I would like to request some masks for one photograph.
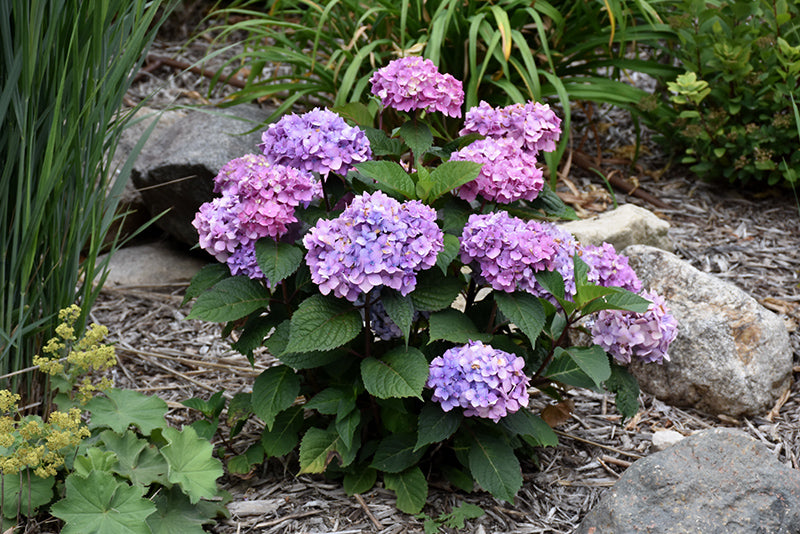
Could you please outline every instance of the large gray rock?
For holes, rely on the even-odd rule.
[[[662,534],[800,534],[800,472],[782,465],[764,445],[738,430],[721,428],[699,432],[660,452],[635,462],[587,515],[575,534],[630,534],[639,533]]]
[[[757,301],[735,286],[698,270],[671,253],[652,247],[637,245],[626,248],[623,252],[642,281],[644,288],[653,290],[664,297],[679,326],[679,333],[669,350],[670,360],[662,365],[633,363],[630,368],[644,390],[673,406],[692,406],[711,414],[754,415],[766,413],[790,386],[792,369],[792,353],[788,332],[779,317],[762,306]]]
[[[154,287],[173,284],[177,285],[188,283],[195,274],[205,265],[209,263],[210,259],[203,259],[187,254],[185,248],[177,247],[160,241],[125,247],[115,252],[109,259],[109,272],[104,286],[112,288],[121,286]]]
[[[669,224],[651,212],[645,209],[632,204],[625,204],[615,209],[587,219],[559,224],[565,229],[574,235],[580,243],[598,245],[606,242],[612,244],[618,252],[630,245],[639,244],[647,245],[670,251],[674,250],[674,245],[668,236]]]
[[[197,244],[197,232],[190,224],[201,204],[214,198],[213,179],[224,164],[233,159],[251,153],[259,153],[257,146],[261,139],[261,130],[256,127],[264,123],[269,113],[254,105],[242,105],[220,110],[205,111],[195,110],[176,120],[168,127],[153,135],[138,158],[132,174],[133,181],[152,215],[161,214],[165,209],[170,211],[158,220],[157,225],[176,239],[190,245]]]

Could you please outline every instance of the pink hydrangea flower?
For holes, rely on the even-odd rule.
[[[479,105],[467,111],[463,128],[459,133],[463,135],[477,133],[486,137],[511,139],[525,150],[535,154],[541,151],[553,151],[556,147],[556,142],[561,135],[560,120],[547,104],[532,102],[524,104],[514,104],[501,108],[494,108],[482,100]]]
[[[380,98],[383,106],[403,111],[418,109],[429,111],[438,111],[450,117],[461,117],[464,98],[462,83],[449,74],[441,74],[431,60],[418,57],[405,57],[394,60],[374,73],[370,80],[373,94]]]

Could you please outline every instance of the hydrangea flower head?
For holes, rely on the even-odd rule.
[[[541,222],[542,231],[554,242],[555,252],[552,259],[552,266],[549,270],[555,270],[560,274],[564,282],[566,299],[570,299],[577,293],[574,271],[574,257],[581,249],[579,244],[572,234],[566,230],[550,222]],[[540,297],[546,298],[555,303],[554,297],[533,278],[529,292]]]
[[[666,307],[665,299],[656,293],[646,291],[640,295],[651,301],[646,312],[641,313],[619,310],[603,310],[598,313],[591,327],[593,342],[601,347],[621,363],[630,363],[633,356],[640,361],[661,363],[665,360],[669,361],[668,350],[670,343],[677,337],[677,322]]]
[[[457,406],[464,409],[464,416],[474,416],[491,419],[496,422],[510,413],[514,413],[521,407],[527,406],[529,401],[528,386],[531,379],[522,372],[525,364],[523,358],[497,349],[478,341],[470,341],[467,345],[451,348],[431,362],[427,386],[433,389],[432,401],[439,402],[444,411],[449,411]]]
[[[601,246],[587,245],[583,247],[581,258],[590,266],[588,277],[589,281],[605,287],[619,287],[635,293],[641,292],[642,284],[634,270],[629,266],[627,257],[617,253],[613,245],[604,242]]]
[[[243,275],[253,279],[265,279],[266,277],[258,265],[255,252],[255,240],[247,244],[240,245],[226,261],[232,276]]]
[[[372,156],[370,145],[365,133],[359,128],[349,126],[338,114],[326,109],[316,108],[302,115],[293,114],[285,115],[278,121],[270,125],[262,135],[262,143],[258,146],[266,156],[269,162],[318,173],[325,179],[331,172],[344,175],[357,163],[369,160]]]
[[[525,150],[535,154],[541,151],[553,151],[556,147],[556,142],[561,135],[560,120],[547,104],[532,102],[524,104],[514,104],[501,108],[494,108],[482,100],[479,105],[467,111],[463,128],[459,133],[465,135],[472,133],[477,133],[486,137],[499,138],[503,137],[511,139]]]
[[[464,264],[477,263],[480,276],[490,284],[493,289],[508,292],[519,290],[533,292],[534,272],[552,269],[557,251],[556,243],[543,225],[534,221],[524,221],[518,218],[509,216],[505,210],[487,214],[474,214],[470,216],[462,234],[460,250],[461,260]]]
[[[438,111],[450,117],[461,117],[461,109],[464,99],[464,95],[462,83],[449,74],[441,74],[431,60],[413,56],[396,59],[374,73],[370,80],[373,94],[380,98],[383,106],[405,111],[420,109],[427,111]]]
[[[240,207],[235,196],[221,196],[201,205],[192,222],[198,233],[200,247],[215,257],[218,261],[223,262],[235,251],[242,239],[241,221],[239,217]]]
[[[543,172],[536,165],[536,156],[522,150],[515,142],[506,138],[486,138],[472,143],[451,155],[451,161],[471,161],[484,164],[477,178],[458,189],[458,196],[468,201],[474,200],[478,195],[490,201],[506,204],[522,199],[527,200],[534,200],[544,187]]]
[[[416,287],[416,273],[434,266],[437,256],[443,247],[443,233],[436,223],[436,211],[418,201],[399,202],[379,191],[372,194],[365,193],[356,197],[338,218],[320,221],[302,238],[307,251],[306,259],[313,280],[325,295],[330,293],[354,302],[360,294],[384,285],[406,295]]]

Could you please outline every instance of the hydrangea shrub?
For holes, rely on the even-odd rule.
[[[201,247],[227,265],[208,265],[193,280],[186,299],[197,298],[189,317],[226,323],[235,348],[254,361],[263,347],[280,362],[257,377],[250,392],[237,395],[237,421],[252,413],[265,423],[264,435],[256,446],[268,457],[286,455],[297,449],[300,472],[341,477],[347,493],[366,492],[382,477],[384,486],[396,492],[399,509],[417,514],[427,497],[426,471],[447,476],[455,486],[471,490],[474,482],[500,499],[512,501],[523,483],[518,455],[532,455],[536,447],[556,445],[556,434],[529,406],[531,397],[547,395],[559,402],[573,386],[613,392],[622,415],[632,417],[638,409],[638,386],[623,365],[634,359],[658,363],[666,359],[677,326],[660,296],[645,291],[625,258],[610,245],[584,246],[549,220],[572,215],[544,181],[537,162],[541,152],[553,150],[560,134],[560,121],[549,107],[536,103],[494,109],[485,102],[466,112],[459,139],[443,139],[426,124],[431,113],[460,118],[463,93],[459,82],[419,58],[400,58],[374,73],[371,89],[381,105],[407,115],[407,122],[393,131],[347,125],[333,110],[316,110],[283,118],[264,132],[261,156],[250,155],[225,165],[216,181],[219,197],[201,207],[195,222]],[[591,334],[591,346],[569,347],[570,332],[578,327]],[[348,116],[369,116],[367,105],[355,112],[351,103]]]

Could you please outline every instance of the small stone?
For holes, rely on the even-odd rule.
[[[633,204],[624,204],[615,209],[587,219],[559,224],[559,226],[572,233],[580,243],[587,245],[591,244],[599,246],[604,242],[611,243],[618,252],[628,246],[638,244],[647,245],[670,251],[674,250],[674,245],[668,236],[669,224],[651,212]]]
[[[652,443],[654,450],[661,451],[683,439],[685,436],[673,430],[659,430],[654,433],[652,439]]]
[[[282,499],[268,499],[266,500],[238,501],[231,502],[226,506],[232,515],[239,517],[250,516],[260,516],[269,514],[274,512],[286,502]]]

